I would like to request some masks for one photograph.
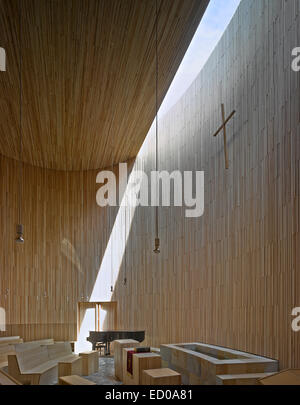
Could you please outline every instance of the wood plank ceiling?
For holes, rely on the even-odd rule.
[[[23,0],[22,48],[23,62],[23,139],[24,150],[22,160],[33,165],[60,170],[84,170],[108,167],[114,162],[124,161],[136,155],[155,116],[155,0]],[[19,85],[18,73],[19,53],[19,0],[0,0],[0,46],[7,50],[7,72],[0,74],[0,154],[17,159],[19,155]],[[158,0],[159,10],[159,103],[163,99],[204,12],[209,0]]]

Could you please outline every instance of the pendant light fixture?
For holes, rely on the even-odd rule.
[[[16,229],[17,236],[15,241],[18,243],[24,243],[23,230],[24,230],[23,226],[21,222],[22,192],[22,151],[23,147],[22,138],[22,83],[22,46],[21,42],[22,30],[22,0],[20,0],[19,17],[19,89],[20,93],[19,98],[19,109],[20,107],[19,114],[19,129],[20,133],[19,142],[19,174],[18,193],[19,191],[18,200],[18,223]]]
[[[158,170],[158,9],[157,0],[156,1],[156,10],[155,33],[155,48],[156,70],[155,88],[156,118],[155,135],[156,143],[155,159],[156,173]],[[160,242],[159,235],[158,212],[158,204],[155,208],[155,247],[153,251],[156,254],[160,253]],[[157,194],[159,197],[159,184],[157,179]],[[158,202],[159,205],[159,199]]]

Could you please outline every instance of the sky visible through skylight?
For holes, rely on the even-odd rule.
[[[202,68],[222,36],[237,8],[241,0],[211,0],[202,19],[186,53],[170,87],[168,92],[161,106],[159,113],[160,117],[170,110],[170,109],[180,98],[196,78]]]

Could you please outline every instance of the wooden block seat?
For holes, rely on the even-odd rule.
[[[127,352],[133,349],[131,348],[124,348],[123,351],[123,385],[141,385],[142,383],[143,370],[161,368],[161,356],[155,353],[150,352],[142,353],[134,353],[132,359],[132,375],[127,369]]]
[[[99,354],[97,350],[92,351],[83,352],[79,353],[79,355],[82,359],[82,375],[89,375],[95,373],[99,370]]]
[[[96,383],[95,383],[77,375],[73,375],[69,376],[59,377],[59,385],[96,385]]]
[[[131,348],[139,347],[140,343],[138,341],[131,339],[122,339],[118,340],[114,340],[114,360],[115,376],[117,380],[123,381],[123,349],[126,348]]]
[[[155,369],[143,370],[142,383],[144,385],[181,385],[181,374],[169,368],[158,368],[160,369]]]

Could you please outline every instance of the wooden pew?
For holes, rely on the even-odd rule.
[[[26,349],[30,349],[37,346],[54,344],[54,340],[52,339],[46,339],[34,341],[30,341],[23,344],[23,340],[18,337],[12,337],[10,338],[5,338],[1,341],[0,339],[0,369],[7,366],[8,364],[8,355],[12,355],[15,354],[15,348],[17,344],[22,344],[22,351]]]
[[[0,347],[0,369],[7,366],[8,364],[8,355],[14,354],[15,353],[15,349],[14,345],[6,344],[1,344]]]
[[[8,356],[8,373],[23,384],[35,385],[52,384],[57,382],[58,376],[58,366],[57,361],[50,360],[48,353],[47,346],[37,346],[31,343],[16,345],[16,354]]]
[[[72,353],[71,344],[68,342],[57,343],[46,345],[39,345],[36,341],[20,344],[15,346],[15,354],[8,356],[8,370],[9,374],[24,384],[37,385],[52,384],[57,382],[58,377],[75,374],[81,375],[82,371],[82,361],[81,357]]]
[[[55,343],[53,338],[47,338],[49,339],[45,339],[30,341],[25,343],[32,343],[32,344],[41,346],[44,345],[51,345]]]
[[[0,345],[3,344],[16,344],[23,343],[23,339],[18,336],[11,336],[9,337],[1,337],[0,340]]]
[[[0,369],[7,366],[8,364],[8,355],[14,354],[15,352],[15,345],[23,342],[23,338],[22,340],[19,336],[14,336],[10,337],[4,337],[0,338]]]
[[[18,381],[8,374],[2,370],[0,370],[0,385],[23,385],[18,382]]]
[[[74,374],[78,375],[82,375],[82,358],[78,355],[72,353],[71,343],[67,342],[57,343],[47,346],[48,353],[49,359],[58,362],[58,375],[59,377],[63,376],[74,375]]]

